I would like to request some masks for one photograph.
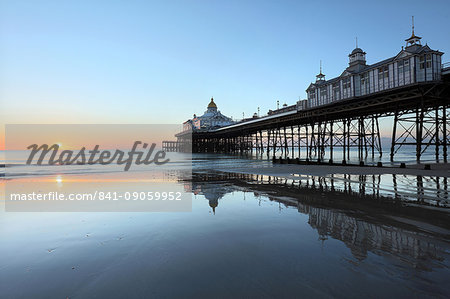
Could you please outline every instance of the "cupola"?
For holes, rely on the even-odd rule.
[[[316,83],[325,82],[325,76],[322,72],[322,63],[320,60],[320,71],[318,75],[316,75]]]
[[[207,107],[208,108],[216,108],[217,110],[217,106],[214,102],[213,96],[212,98],[211,96],[211,100]]]
[[[414,30],[414,16],[412,16],[412,36],[405,40],[406,42],[406,48],[408,48],[414,46],[421,46],[421,42],[420,41],[421,37],[416,36]]]
[[[356,47],[349,55],[349,65],[352,66],[358,64],[366,65],[366,58],[365,56],[367,54],[360,48],[358,47],[357,38],[356,39]]]

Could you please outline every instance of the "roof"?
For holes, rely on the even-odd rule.
[[[314,87],[317,87],[324,84],[328,84],[333,83],[337,81],[345,75],[352,74],[356,74],[364,72],[381,66],[391,62],[395,60],[399,59],[399,57],[402,53],[406,53],[410,55],[425,53],[431,52],[436,53],[442,54],[444,53],[436,50],[432,50],[428,45],[420,46],[422,45],[413,45],[401,50],[397,55],[378,62],[371,65],[364,65],[358,70],[353,69],[351,66],[342,72],[340,76],[335,77],[328,80],[319,81],[315,83],[311,83],[307,89],[307,91]],[[357,53],[361,53],[358,51],[362,51],[364,53],[361,48],[355,48],[350,55]]]
[[[416,37],[413,30],[411,37],[410,37],[404,41],[408,41],[414,39],[421,39],[421,37],[417,36]]]
[[[326,75],[322,74],[321,70],[320,73],[317,75],[315,76],[319,78],[324,78],[325,76]]]
[[[354,54],[358,53],[367,54],[360,48],[355,48],[351,53],[349,56],[353,55]]]
[[[368,65],[364,70],[364,71],[375,68],[390,62],[394,60],[397,56],[395,56],[390,58],[389,58],[373,64],[372,65]]]

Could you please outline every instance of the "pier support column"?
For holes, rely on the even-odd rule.
[[[395,114],[393,127],[391,149],[391,161],[394,161],[394,156],[403,146],[415,146],[416,160],[419,164],[424,153],[430,150],[434,150],[434,154],[436,161],[442,160],[446,161],[447,157],[448,131],[448,115],[445,108],[441,107],[434,107],[426,108],[418,107],[414,109]],[[442,146],[442,153],[440,149]]]
[[[398,110],[395,112],[394,119],[393,127],[391,144],[390,157],[390,161],[393,162],[394,158],[395,150],[395,146],[397,130],[398,114]]]
[[[446,130],[450,129],[450,126],[447,126],[447,121],[449,120],[447,116],[447,106],[444,105],[442,109],[443,117],[443,143],[442,141],[443,149],[443,158],[444,162],[447,162],[447,144],[448,144],[447,140],[450,136],[450,132],[449,132]]]

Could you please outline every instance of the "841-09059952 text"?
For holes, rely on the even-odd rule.
[[[177,201],[181,200],[182,192],[175,192],[171,191],[167,192],[151,192],[153,191],[146,192],[142,191],[138,192],[129,191],[125,192],[107,191],[94,191],[96,192],[82,193],[66,193],[56,192],[38,193],[34,192],[26,193],[10,193],[10,201],[96,201],[94,200],[103,201],[114,201],[118,200],[135,201],[139,200],[142,201]]]

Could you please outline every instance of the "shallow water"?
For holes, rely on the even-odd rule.
[[[258,162],[223,158],[219,161],[206,157],[195,161],[192,179],[172,179],[167,183],[181,186],[193,195],[192,212],[174,213],[0,213],[0,283],[2,298],[99,298],[231,296],[276,297],[306,296],[311,297],[449,297],[448,284],[450,277],[450,230],[447,209],[425,206],[405,206],[382,196],[359,196],[353,192],[342,192],[344,185],[334,189],[311,185],[312,177],[300,182],[280,179],[216,173],[210,166],[220,164],[224,167],[241,163],[258,166]],[[382,189],[390,190],[389,180],[381,180]],[[64,179],[79,178],[83,175],[64,174]],[[100,178],[106,174],[90,173],[87,178]],[[354,181],[353,190],[360,190]]]

